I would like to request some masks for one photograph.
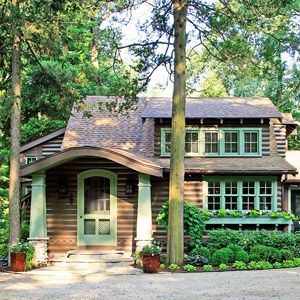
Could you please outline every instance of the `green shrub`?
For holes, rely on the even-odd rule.
[[[246,270],[247,268],[246,263],[241,261],[236,261],[233,265],[234,268],[238,270]]]
[[[170,264],[169,269],[173,270],[177,270],[181,268],[176,264],[174,263],[172,264]]]
[[[243,250],[242,250],[238,252],[237,252],[235,256],[235,261],[241,261],[247,263],[249,262],[249,256],[247,252]]]
[[[236,244],[230,244],[227,248],[231,249],[234,255],[234,261],[235,261],[237,260],[235,256],[236,256],[237,253],[245,249],[242,248],[242,247]]]
[[[289,250],[285,249],[281,249],[280,252],[281,257],[281,261],[288,260],[289,260],[293,259],[293,253]]]
[[[270,247],[262,245],[256,245],[258,246],[254,246],[251,250],[250,260],[253,261],[268,261],[272,263],[278,261],[280,262],[282,258],[282,254],[281,251],[273,247]]]
[[[214,266],[217,266],[221,264],[228,264],[229,260],[228,253],[227,249],[222,249],[215,251],[216,252],[212,255],[211,262]]]
[[[271,262],[272,263],[276,262],[280,262],[282,258],[281,251],[273,247],[268,247],[268,256],[267,260]]]
[[[292,261],[294,261],[294,266],[296,267],[300,267],[300,258],[296,258]]]
[[[266,261],[262,261],[254,262],[256,261],[251,261],[248,265],[248,269],[256,270],[263,269],[272,269],[273,267],[273,266],[270,262]]]
[[[227,253],[228,257],[228,262],[233,262],[234,260],[234,255],[233,251],[229,248],[224,248],[223,250]]]
[[[275,269],[279,269],[282,268],[282,264],[279,262],[275,262],[273,265],[273,266]]]
[[[166,268],[165,264],[160,264],[160,269],[165,269]]]
[[[204,271],[212,271],[213,269],[212,265],[204,265],[203,268]]]
[[[228,265],[224,264],[220,264],[219,267],[220,270],[224,271],[228,270],[229,266],[228,268]]]
[[[189,254],[190,256],[194,256],[199,255],[203,256],[209,259],[210,259],[211,255],[210,257],[210,251],[207,247],[199,246],[201,247],[197,247],[192,250]]]
[[[189,272],[197,270],[197,267],[193,266],[194,265],[186,264],[188,265],[184,265],[183,268],[185,271]]]
[[[293,260],[287,260],[282,262],[282,267],[285,268],[291,268],[295,267],[295,264]]]

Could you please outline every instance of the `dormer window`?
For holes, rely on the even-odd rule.
[[[37,160],[39,158],[35,156],[27,156],[26,159],[26,164],[29,164]]]
[[[261,150],[262,128],[186,128],[185,151],[187,156],[210,156],[214,157],[221,156],[261,156]],[[161,128],[161,156],[170,156],[171,150],[171,128]]]

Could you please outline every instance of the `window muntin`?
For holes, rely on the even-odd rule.
[[[225,182],[225,192],[224,196],[225,200],[225,209],[233,210],[237,210],[238,208],[238,193],[237,182]]]
[[[239,151],[239,136],[238,131],[225,131],[224,134],[224,152],[230,154],[237,154]]]
[[[186,128],[186,137],[185,146],[186,156],[252,156],[261,156],[261,128],[221,128],[217,129],[213,128]],[[161,128],[161,156],[170,156],[171,150],[171,128]]]
[[[234,178],[221,180],[219,178],[216,180],[208,179],[206,205],[207,209],[210,210],[226,209],[231,210],[264,210],[273,211],[277,209],[277,185],[276,178],[265,180],[258,177],[256,178]]]
[[[35,156],[27,156],[26,159],[26,164],[29,164],[37,160],[39,158]]]
[[[250,154],[255,153],[253,154],[258,153],[258,132],[254,131],[245,131],[244,134],[244,152]]]
[[[185,151],[187,155],[192,154],[198,154],[199,152],[199,131],[192,130],[187,130],[186,132],[185,147]]]
[[[255,181],[243,181],[242,184],[242,210],[254,210],[255,208]]]
[[[220,182],[209,182],[208,185],[208,207],[209,210],[219,210],[221,207],[221,195]]]
[[[206,132],[204,133],[205,145],[205,154],[217,154],[219,151],[219,133],[217,132]]]

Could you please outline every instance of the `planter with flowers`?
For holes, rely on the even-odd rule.
[[[23,272],[32,269],[34,266],[32,260],[34,256],[34,246],[30,243],[24,243],[20,242],[15,244],[10,247],[11,267],[12,271],[19,272]]]
[[[143,271],[146,273],[156,273],[159,271],[160,267],[160,260],[161,248],[157,245],[153,243],[154,244],[145,245],[142,249],[141,255],[142,253]]]

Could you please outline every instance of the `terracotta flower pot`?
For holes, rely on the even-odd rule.
[[[26,253],[24,252],[20,252],[18,253],[11,253],[11,267],[12,271],[17,272],[23,272],[25,271]]]
[[[159,254],[149,255],[144,254],[143,257],[143,271],[146,273],[156,273],[159,271],[160,267],[160,256]]]

